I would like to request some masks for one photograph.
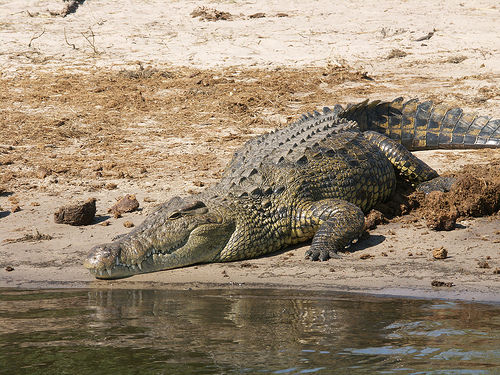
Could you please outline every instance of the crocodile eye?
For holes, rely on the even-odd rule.
[[[202,208],[206,208],[206,206],[203,202],[199,201],[195,201],[186,204],[180,208],[180,211],[184,212],[195,211]]]
[[[168,218],[170,220],[174,220],[180,218],[182,216],[181,212],[175,211],[177,212],[173,212]]]

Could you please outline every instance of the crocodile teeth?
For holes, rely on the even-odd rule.
[[[142,263],[137,263],[137,267],[140,268],[138,269],[142,271]]]
[[[112,273],[111,269],[106,269],[107,272],[110,277]]]

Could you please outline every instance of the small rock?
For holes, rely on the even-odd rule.
[[[29,204],[34,207],[40,206],[40,203],[35,201],[34,201]]]
[[[0,177],[0,183],[5,184],[12,180],[13,180],[16,178],[16,174],[12,173],[14,172],[6,171],[2,171],[3,175],[1,176]],[[6,188],[4,185],[4,192]]]
[[[127,212],[132,212],[138,209],[139,207],[139,203],[134,195],[127,194],[126,196],[119,199],[108,211],[110,213],[114,214],[116,218],[116,215],[120,215]]]
[[[201,20],[210,21],[231,20],[233,17],[233,15],[227,12],[216,10],[218,9],[202,7],[198,7],[190,13],[191,17],[195,18],[196,17],[200,18]]]
[[[14,159],[8,158],[0,158],[0,166],[5,165],[10,165],[14,164]]]
[[[365,229],[368,230],[374,229],[380,224],[387,223],[387,220],[383,213],[377,210],[373,209],[372,209],[365,218]]]
[[[438,287],[451,287],[455,285],[451,282],[446,282],[435,280],[434,279],[431,283],[431,286]]]
[[[127,221],[123,223],[123,226],[127,228],[135,227],[134,226],[134,224],[132,222],[128,221]]]
[[[500,268],[495,268],[497,269],[493,270],[493,274],[497,274],[496,275],[500,274]]]
[[[262,18],[266,17],[265,13],[261,12],[257,12],[259,13],[254,13],[256,14],[249,15],[249,18],[253,19],[258,18]]]
[[[458,216],[455,211],[451,213],[447,212],[437,212],[427,217],[426,224],[428,228],[438,231],[450,231],[454,229],[456,225],[456,221]]]
[[[478,267],[481,268],[486,269],[490,268],[490,266],[488,262],[486,261],[479,261],[478,263]]]
[[[439,247],[441,248],[436,248],[432,250],[432,254],[434,259],[446,259],[448,254],[447,250],[443,247]]]
[[[240,264],[240,267],[243,268],[258,268],[258,266],[248,262],[244,262]]]
[[[110,224],[110,222],[106,220],[107,221],[103,221],[102,223],[99,224],[102,226],[109,226]]]
[[[8,272],[14,271],[14,268],[10,266],[8,266],[4,269]]]
[[[40,179],[43,179],[51,174],[52,172],[48,169],[44,167],[40,167],[36,173],[36,177]]]
[[[364,254],[360,256],[360,259],[364,260],[369,259],[374,257],[373,255],[369,254]]]
[[[54,221],[59,224],[66,224],[78,226],[79,225],[88,225],[92,223],[94,219],[96,211],[96,198],[92,198],[87,201],[61,207],[54,214]]]
[[[392,49],[388,56],[385,58],[387,59],[402,58],[407,56],[408,54],[408,53],[399,49]]]
[[[12,207],[10,211],[13,213],[21,211],[21,209],[19,205],[16,205],[12,206]]]
[[[15,205],[19,204],[19,198],[15,195],[11,196],[7,199],[9,200],[11,204]]]
[[[117,184],[115,183],[109,183],[105,185],[105,188],[108,190],[113,190],[117,188]]]

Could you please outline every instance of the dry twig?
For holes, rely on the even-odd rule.
[[[34,40],[39,38],[45,33],[45,29],[43,29],[43,30],[40,34],[36,36],[37,35],[33,35],[29,42],[28,47],[31,47],[31,45]]]
[[[73,48],[73,49],[77,49],[75,45],[76,44],[70,43],[69,44],[67,37],[65,28],[63,29],[64,31],[64,36],[66,44],[67,44]]]
[[[433,29],[433,31],[429,32],[427,35],[420,37],[414,40],[418,42],[419,41],[423,41],[428,40],[433,36],[436,31],[436,29]]]
[[[49,235],[40,233],[36,228],[34,234],[27,234],[20,238],[12,239],[6,239],[2,242],[10,244],[11,243],[26,242],[33,242],[45,240],[51,240],[53,237]]]
[[[95,45],[95,35],[91,27],[89,27],[88,31],[90,35],[90,37],[84,34],[86,33],[83,32],[81,33],[82,35],[87,41],[92,48],[94,53],[97,54],[99,53]]]

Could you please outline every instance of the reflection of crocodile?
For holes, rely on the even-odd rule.
[[[218,183],[199,195],[184,199],[177,197],[162,206],[133,231],[112,243],[93,247],[84,265],[98,278],[114,278],[208,262],[219,262],[246,259],[273,252],[288,245],[312,239],[312,244],[305,257],[315,260],[326,260],[342,250],[362,233],[364,222],[364,213],[377,203],[388,199],[394,191],[397,174],[414,185],[437,177],[437,173],[407,150],[467,147],[500,147],[500,121],[468,114],[457,108],[451,109],[428,102],[396,100],[392,102],[365,102],[343,108],[339,106],[303,116],[300,120],[283,129],[250,140],[236,153]]]

